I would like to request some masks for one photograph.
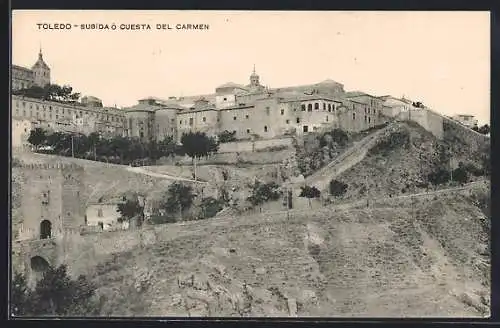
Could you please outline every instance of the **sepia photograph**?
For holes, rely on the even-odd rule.
[[[115,317],[180,318],[490,318],[490,192],[490,12],[484,11],[367,11],[13,10],[11,32],[11,98],[10,273],[9,318],[111,318]]]

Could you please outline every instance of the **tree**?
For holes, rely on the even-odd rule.
[[[485,135],[490,133],[490,126],[487,124],[484,125],[477,129],[477,131],[482,134],[486,134]]]
[[[235,141],[236,139],[235,134],[236,136],[236,131],[233,131],[231,132],[227,130],[224,131],[218,135],[218,141],[221,143],[225,143]]]
[[[462,165],[459,166],[459,167],[452,171],[453,180],[454,180],[462,184],[466,183],[468,180],[468,173],[466,167]]]
[[[185,152],[188,156],[192,158],[194,175],[195,181],[197,177],[196,172],[196,160],[202,157],[208,157],[209,155],[218,151],[218,144],[213,138],[209,137],[203,132],[190,132],[182,135],[181,139],[181,143]]]
[[[301,192],[299,196],[300,197],[304,197],[308,198],[309,202],[309,206],[311,207],[311,199],[315,198],[319,198],[321,194],[320,190],[318,189],[314,186],[310,187],[311,186],[302,186],[301,188]]]
[[[12,281],[11,296],[11,316],[23,316],[29,314],[31,311],[31,306],[30,302],[32,297],[31,292],[27,285],[26,279],[23,275],[19,273],[15,273],[14,278]]]
[[[449,181],[450,177],[450,172],[447,170],[443,168],[437,168],[437,169],[429,174],[428,177],[429,182],[433,184],[434,185],[438,185],[443,184]]]
[[[222,200],[218,200],[212,197],[207,197],[202,199],[201,205],[202,211],[202,219],[214,217],[217,213],[223,209],[223,205],[224,201]]]
[[[25,277],[21,274],[16,274],[13,282],[11,304],[12,314],[16,316],[40,316],[44,315],[57,316],[72,316],[97,315],[100,311],[102,302],[95,299],[95,287],[84,275],[79,276],[76,280],[72,280],[67,273],[67,269],[64,264],[56,268],[49,268],[43,275],[42,279],[38,281],[34,289],[30,290],[27,286]]]
[[[47,135],[46,131],[41,128],[36,128],[32,130],[31,130],[28,138],[28,142],[34,146],[36,150],[37,149],[42,145],[46,143],[47,141]]]
[[[143,215],[143,208],[140,204],[138,198],[133,198],[135,199],[127,199],[125,202],[118,204],[117,212],[121,213],[121,217],[117,220],[120,222],[128,221],[133,218],[139,215]]]
[[[166,212],[172,214],[177,212],[182,220],[183,211],[191,207],[195,196],[192,187],[183,184],[178,182],[174,182],[174,183],[170,185],[164,198],[162,202],[161,206]]]
[[[172,136],[168,136],[161,140],[158,144],[158,149],[160,156],[161,157],[175,156],[176,147],[176,144]]]
[[[330,181],[329,188],[330,193],[332,196],[339,197],[345,194],[347,190],[348,186],[346,183],[339,181],[334,179]]]
[[[263,183],[259,181],[255,181],[254,185],[251,185],[252,193],[247,199],[253,206],[263,205],[262,204],[268,201],[278,200],[281,196],[281,192],[278,185],[274,182],[267,183]]]

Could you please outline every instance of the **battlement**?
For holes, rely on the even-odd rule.
[[[54,170],[75,171],[83,171],[84,169],[83,167],[77,164],[71,163],[35,163],[33,164],[23,164],[22,163],[21,168],[28,170],[35,170],[33,171],[42,170]]]

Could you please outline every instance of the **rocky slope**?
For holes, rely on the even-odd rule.
[[[112,316],[392,316],[485,316],[489,314],[489,224],[477,201],[478,195],[488,195],[488,188],[431,199],[414,200],[413,205],[401,204],[336,211],[333,207],[302,214],[293,214],[289,220],[284,214],[242,217],[216,224],[217,219],[197,222],[177,238],[119,254],[97,268],[93,279],[99,286],[98,292],[107,299],[101,314]]]

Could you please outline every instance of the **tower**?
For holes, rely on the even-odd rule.
[[[21,215],[22,223],[18,239],[14,242],[20,249],[24,270],[32,283],[50,266],[56,266],[64,262],[66,256],[72,240],[80,233],[80,227],[85,224],[85,210],[81,199],[83,191],[83,175],[84,171],[82,167],[72,164],[54,163],[56,164],[27,164],[22,167],[23,186],[21,192]]]
[[[40,46],[40,49],[37,62],[32,66],[32,70],[34,79],[34,85],[41,87],[43,87],[48,84],[50,84],[50,70],[49,66],[45,63],[43,59],[42,49]]]
[[[253,71],[250,77],[250,86],[253,87],[259,87],[260,85],[259,79],[259,75],[256,74],[255,65],[254,63]]]

